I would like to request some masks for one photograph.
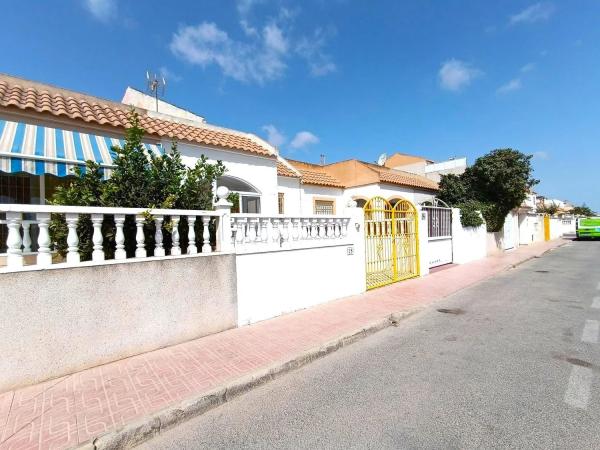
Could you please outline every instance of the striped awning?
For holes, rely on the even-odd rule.
[[[26,172],[34,175],[51,174],[61,177],[74,174],[72,169],[77,166],[84,168],[86,160],[90,160],[99,164],[104,170],[104,176],[108,178],[114,165],[113,160],[115,154],[110,147],[115,146],[123,147],[125,143],[123,139],[119,139],[80,132],[4,120],[0,120],[0,171],[8,173]],[[164,153],[162,145],[144,143],[146,150],[158,156]]]

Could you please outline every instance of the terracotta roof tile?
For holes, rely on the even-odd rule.
[[[372,169],[379,173],[380,182],[388,183],[434,190],[439,190],[438,183],[437,183],[423,176],[399,170],[387,168],[370,164],[367,165]]]
[[[11,108],[17,108],[86,122],[123,128],[129,127],[129,107],[126,105],[38,83],[0,74],[0,107]],[[208,145],[271,157],[276,157],[268,146],[260,144],[258,140],[232,130],[183,124],[148,116],[143,110],[140,114],[140,121],[147,134],[159,137],[167,137],[203,145]]]
[[[280,162],[277,162],[277,175],[280,176],[299,178],[298,175],[289,168],[284,164]]]
[[[298,169],[301,174],[301,180],[303,184],[319,185],[320,186],[333,187],[344,188],[345,186],[338,180],[332,176],[324,172],[318,171],[314,171],[300,168]]]

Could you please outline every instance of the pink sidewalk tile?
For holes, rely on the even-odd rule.
[[[518,263],[559,245],[565,241],[553,241],[467,264],[437,271],[426,277],[406,281],[368,292],[362,295],[331,302],[252,325],[227,331],[90,369],[57,379],[0,394],[0,449],[61,449],[74,447],[139,418],[198,395],[237,378],[332,340],[393,313],[429,304]]]

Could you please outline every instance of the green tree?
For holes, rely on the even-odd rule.
[[[584,203],[583,205],[579,206],[575,206],[571,212],[571,214],[576,215],[582,216],[591,217],[596,215],[596,213]]]
[[[488,231],[496,232],[502,229],[506,215],[512,210],[520,206],[526,198],[527,193],[538,181],[532,178],[531,156],[512,149],[497,149],[479,158],[459,176],[453,175],[443,175],[440,184],[439,197],[454,207],[462,205],[472,218],[472,208],[478,207],[486,222]]]

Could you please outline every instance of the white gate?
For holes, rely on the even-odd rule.
[[[503,249],[506,250],[513,249],[515,246],[515,235],[514,231],[515,225],[515,219],[513,213],[510,213],[506,216],[503,228]]]
[[[433,201],[427,201],[422,204],[422,209],[428,213],[428,246],[429,266],[430,268],[452,263],[453,262],[452,241],[452,210],[446,203],[434,197]]]

